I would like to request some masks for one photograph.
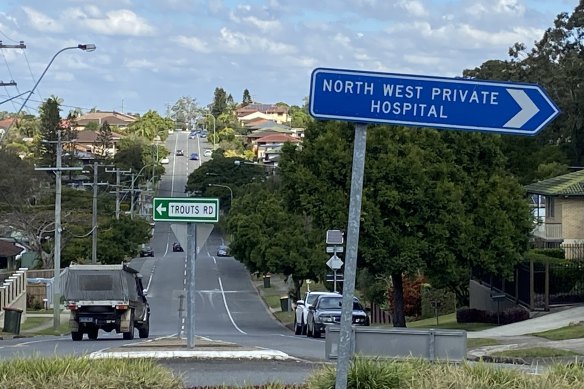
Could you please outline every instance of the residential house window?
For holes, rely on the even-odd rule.
[[[554,216],[554,198],[552,197],[546,197],[546,206],[545,204],[546,210],[546,217],[553,218]]]

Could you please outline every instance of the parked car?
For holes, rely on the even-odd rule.
[[[148,256],[150,257],[154,257],[153,249],[151,247],[147,246],[141,249],[139,255],[141,256],[139,257],[144,257]]]
[[[228,256],[228,247],[225,245],[220,245],[217,251],[217,253],[216,255],[220,257],[224,257]]]
[[[212,150],[208,149],[204,151],[204,156],[207,157],[211,157],[212,155]]]
[[[182,247],[179,242],[174,242],[172,246],[172,251],[175,252],[182,252],[184,251]]]
[[[307,319],[307,336],[318,338],[325,330],[327,324],[340,324],[342,305],[342,295],[319,295],[313,305],[309,307],[309,311]],[[357,298],[355,297],[353,301],[352,324],[358,326],[370,326],[370,321],[369,316]]]
[[[296,307],[295,312],[294,323],[295,335],[305,335],[307,332],[307,319],[310,306],[314,303],[318,296],[327,294],[332,295],[338,296],[338,294],[329,292],[310,291],[306,292],[303,299],[296,302]]]
[[[177,149],[175,155],[178,156],[184,156],[184,151],[180,149]]]
[[[190,160],[199,160],[199,156],[198,153],[192,153],[190,157]]]

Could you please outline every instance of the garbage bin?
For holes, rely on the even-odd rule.
[[[271,286],[271,282],[270,284],[271,279],[269,275],[265,275],[263,278],[264,289],[265,288],[270,288]]]
[[[287,312],[289,309],[289,300],[288,296],[284,296],[280,298],[281,311],[283,312]]]
[[[21,317],[23,310],[9,307],[6,307],[2,309],[5,311],[4,316],[4,323],[3,332],[17,334],[17,336],[20,332]]]

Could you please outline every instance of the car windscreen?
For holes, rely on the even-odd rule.
[[[320,299],[318,307],[319,309],[328,310],[338,310],[342,308],[342,297],[324,297]],[[354,300],[353,305],[353,310],[363,310],[363,308],[358,301]]]

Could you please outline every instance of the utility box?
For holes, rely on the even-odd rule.
[[[267,275],[263,277],[263,284],[264,288],[270,288],[271,286],[271,277],[268,275]]]

